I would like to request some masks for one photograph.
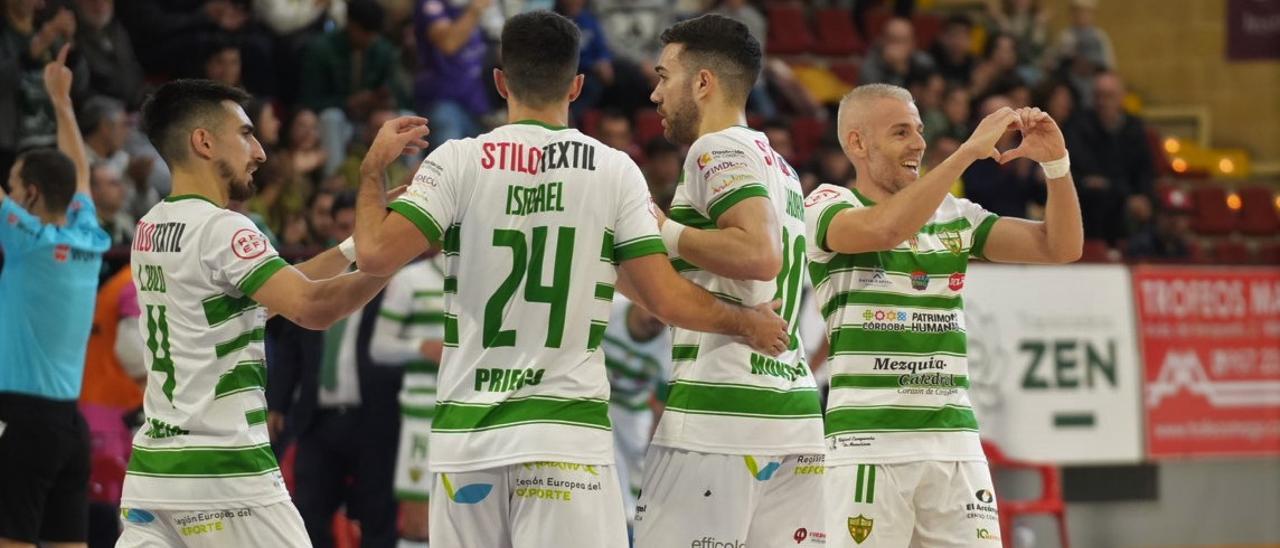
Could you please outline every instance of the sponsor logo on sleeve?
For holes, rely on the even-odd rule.
[[[255,230],[247,229],[240,229],[234,234],[231,242],[231,246],[234,254],[241,259],[254,259],[264,254],[267,249],[267,243],[263,235]]]
[[[949,289],[953,291],[959,291],[964,288],[965,278],[965,273],[954,273],[949,277],[948,284]]]
[[[831,200],[839,197],[839,192],[833,189],[823,188],[813,192],[805,199],[804,204],[805,207],[811,207],[817,204]]]
[[[697,158],[697,164],[699,169],[705,169],[713,161],[713,157],[710,152],[706,152],[701,155]]]

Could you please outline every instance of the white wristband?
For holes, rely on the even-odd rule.
[[[678,244],[680,236],[686,226],[674,221],[667,219],[664,223],[661,229],[661,235],[669,257],[676,258],[680,256],[678,249]]]
[[[356,246],[353,237],[349,237],[340,243],[337,248],[348,261],[352,262],[356,262]]]
[[[1064,177],[1070,173],[1070,167],[1069,154],[1065,154],[1061,159],[1040,163],[1040,165],[1044,171],[1047,181]]]

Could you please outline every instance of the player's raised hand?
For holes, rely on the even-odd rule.
[[[1000,163],[1005,163],[1017,158],[1027,158],[1041,163],[1058,160],[1067,155],[1064,138],[1060,129],[1052,117],[1037,108],[1023,108],[1016,111],[1020,119],[1020,129],[1022,136],[1021,144],[1017,148],[1004,152],[999,158]]]
[[[989,158],[1000,161],[1001,154],[995,147],[997,142],[1013,127],[1017,126],[1021,121],[1016,111],[1008,107],[1004,107],[983,118],[968,139],[961,146],[961,151],[968,153],[974,160]]]
[[[413,154],[429,146],[425,138],[429,134],[428,119],[415,116],[402,116],[387,121],[381,127],[362,162],[361,170],[382,170],[402,154]]]
[[[790,344],[788,326],[785,320],[775,313],[782,307],[782,300],[775,300],[768,303],[763,303],[746,310],[745,315],[747,319],[742,336],[744,342],[759,352],[772,356],[776,356],[787,350]]]
[[[72,71],[65,65],[71,44],[66,44],[60,49],[56,58],[44,67],[43,78],[45,88],[51,100],[70,100],[70,93],[73,77]]]

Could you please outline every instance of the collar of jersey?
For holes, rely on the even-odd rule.
[[[553,131],[557,131],[571,129],[567,127],[549,124],[536,120],[530,119],[518,120],[520,121],[511,122],[511,125],[529,125],[538,126]]]
[[[216,204],[206,197],[198,194],[186,194],[182,195],[170,196],[164,199],[165,202],[174,202],[192,199],[205,201],[217,208],[217,204]]]
[[[871,206],[876,205],[874,201],[868,198],[863,194],[854,186],[850,185],[848,188],[863,204],[867,206]]]

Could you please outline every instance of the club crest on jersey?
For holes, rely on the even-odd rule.
[[[823,188],[813,192],[805,199],[804,204],[805,207],[812,207],[813,205],[839,197],[839,192],[835,190],[827,188]]]
[[[961,234],[955,231],[941,232],[939,235],[940,240],[949,251],[954,254],[961,254],[963,251],[963,240]]]
[[[848,531],[854,541],[859,544],[863,543],[869,536],[872,531],[874,520],[866,517],[861,514],[855,517],[848,517],[847,524]]]
[[[233,236],[231,244],[232,249],[236,256],[242,259],[251,259],[256,258],[264,254],[267,249],[267,243],[264,237],[259,232],[249,229],[240,229]]]

